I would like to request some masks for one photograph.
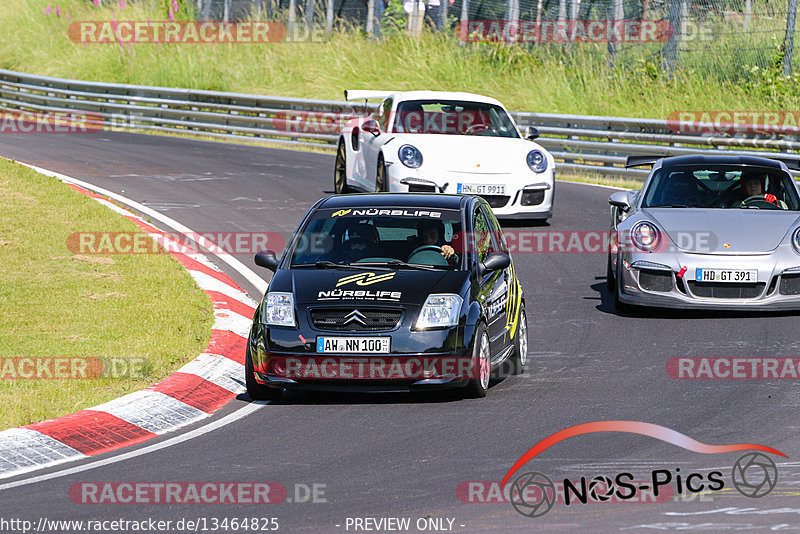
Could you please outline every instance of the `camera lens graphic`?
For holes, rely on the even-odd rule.
[[[590,498],[595,501],[601,502],[605,502],[611,499],[615,490],[614,482],[609,477],[603,476],[597,476],[590,481],[588,487],[588,493]]]
[[[745,497],[754,498],[759,498],[768,494],[773,490],[777,483],[778,476],[776,464],[767,456],[761,453],[753,452],[741,456],[735,463],[732,469],[732,479],[734,487]]]
[[[515,510],[522,515],[531,518],[543,516],[551,509],[556,499],[556,493],[554,484],[547,476],[536,472],[529,472],[520,475],[513,480],[510,492],[510,501]]]

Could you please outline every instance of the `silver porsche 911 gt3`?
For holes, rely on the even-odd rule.
[[[731,309],[800,309],[800,193],[787,165],[798,169],[797,161],[744,156],[684,156],[668,158],[638,156],[628,158],[628,166],[654,165],[641,190],[615,192],[610,196],[612,233],[607,265],[607,282],[618,309],[631,305],[679,308]]]

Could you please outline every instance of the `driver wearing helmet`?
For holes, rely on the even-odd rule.
[[[785,208],[774,194],[765,193],[766,177],[765,175],[753,173],[742,173],[740,180],[742,195],[741,206],[745,206],[748,199],[760,199],[774,204],[784,209]]]
[[[417,224],[418,244],[417,248],[427,246],[440,247],[440,253],[451,265],[458,262],[458,255],[450,244],[443,244],[444,226],[442,222],[437,220],[422,220]]]
[[[358,223],[348,229],[343,242],[343,253],[348,262],[352,262],[361,260],[372,255],[377,248],[378,240],[378,233],[375,227],[369,224],[363,223]]]

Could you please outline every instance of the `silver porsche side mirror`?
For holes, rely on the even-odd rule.
[[[608,200],[609,204],[613,206],[618,208],[624,212],[628,212],[631,207],[629,200],[628,195],[626,191],[618,191],[612,194],[611,194]]]

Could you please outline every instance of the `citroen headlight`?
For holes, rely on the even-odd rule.
[[[266,302],[266,312],[265,323],[269,325],[280,326],[287,326],[292,327],[296,326],[294,314],[294,306],[292,293],[275,292],[268,292]]]
[[[799,254],[800,254],[800,227],[799,227],[793,232],[792,237],[792,244],[795,251]]]
[[[543,173],[547,168],[547,159],[545,155],[539,150],[531,150],[527,155],[526,160],[529,167],[533,172],[539,173]]]
[[[423,329],[441,327],[455,326],[458,322],[458,318],[463,300],[459,295],[451,294],[431,294],[428,298],[421,311],[415,325],[415,329]]]
[[[398,156],[401,162],[404,165],[410,168],[417,168],[421,166],[423,160],[421,152],[414,146],[406,144],[400,147],[398,151]]]
[[[656,227],[650,223],[644,221],[635,224],[631,230],[631,239],[633,244],[639,249],[646,252],[651,252],[657,248],[660,240],[660,235]]]

